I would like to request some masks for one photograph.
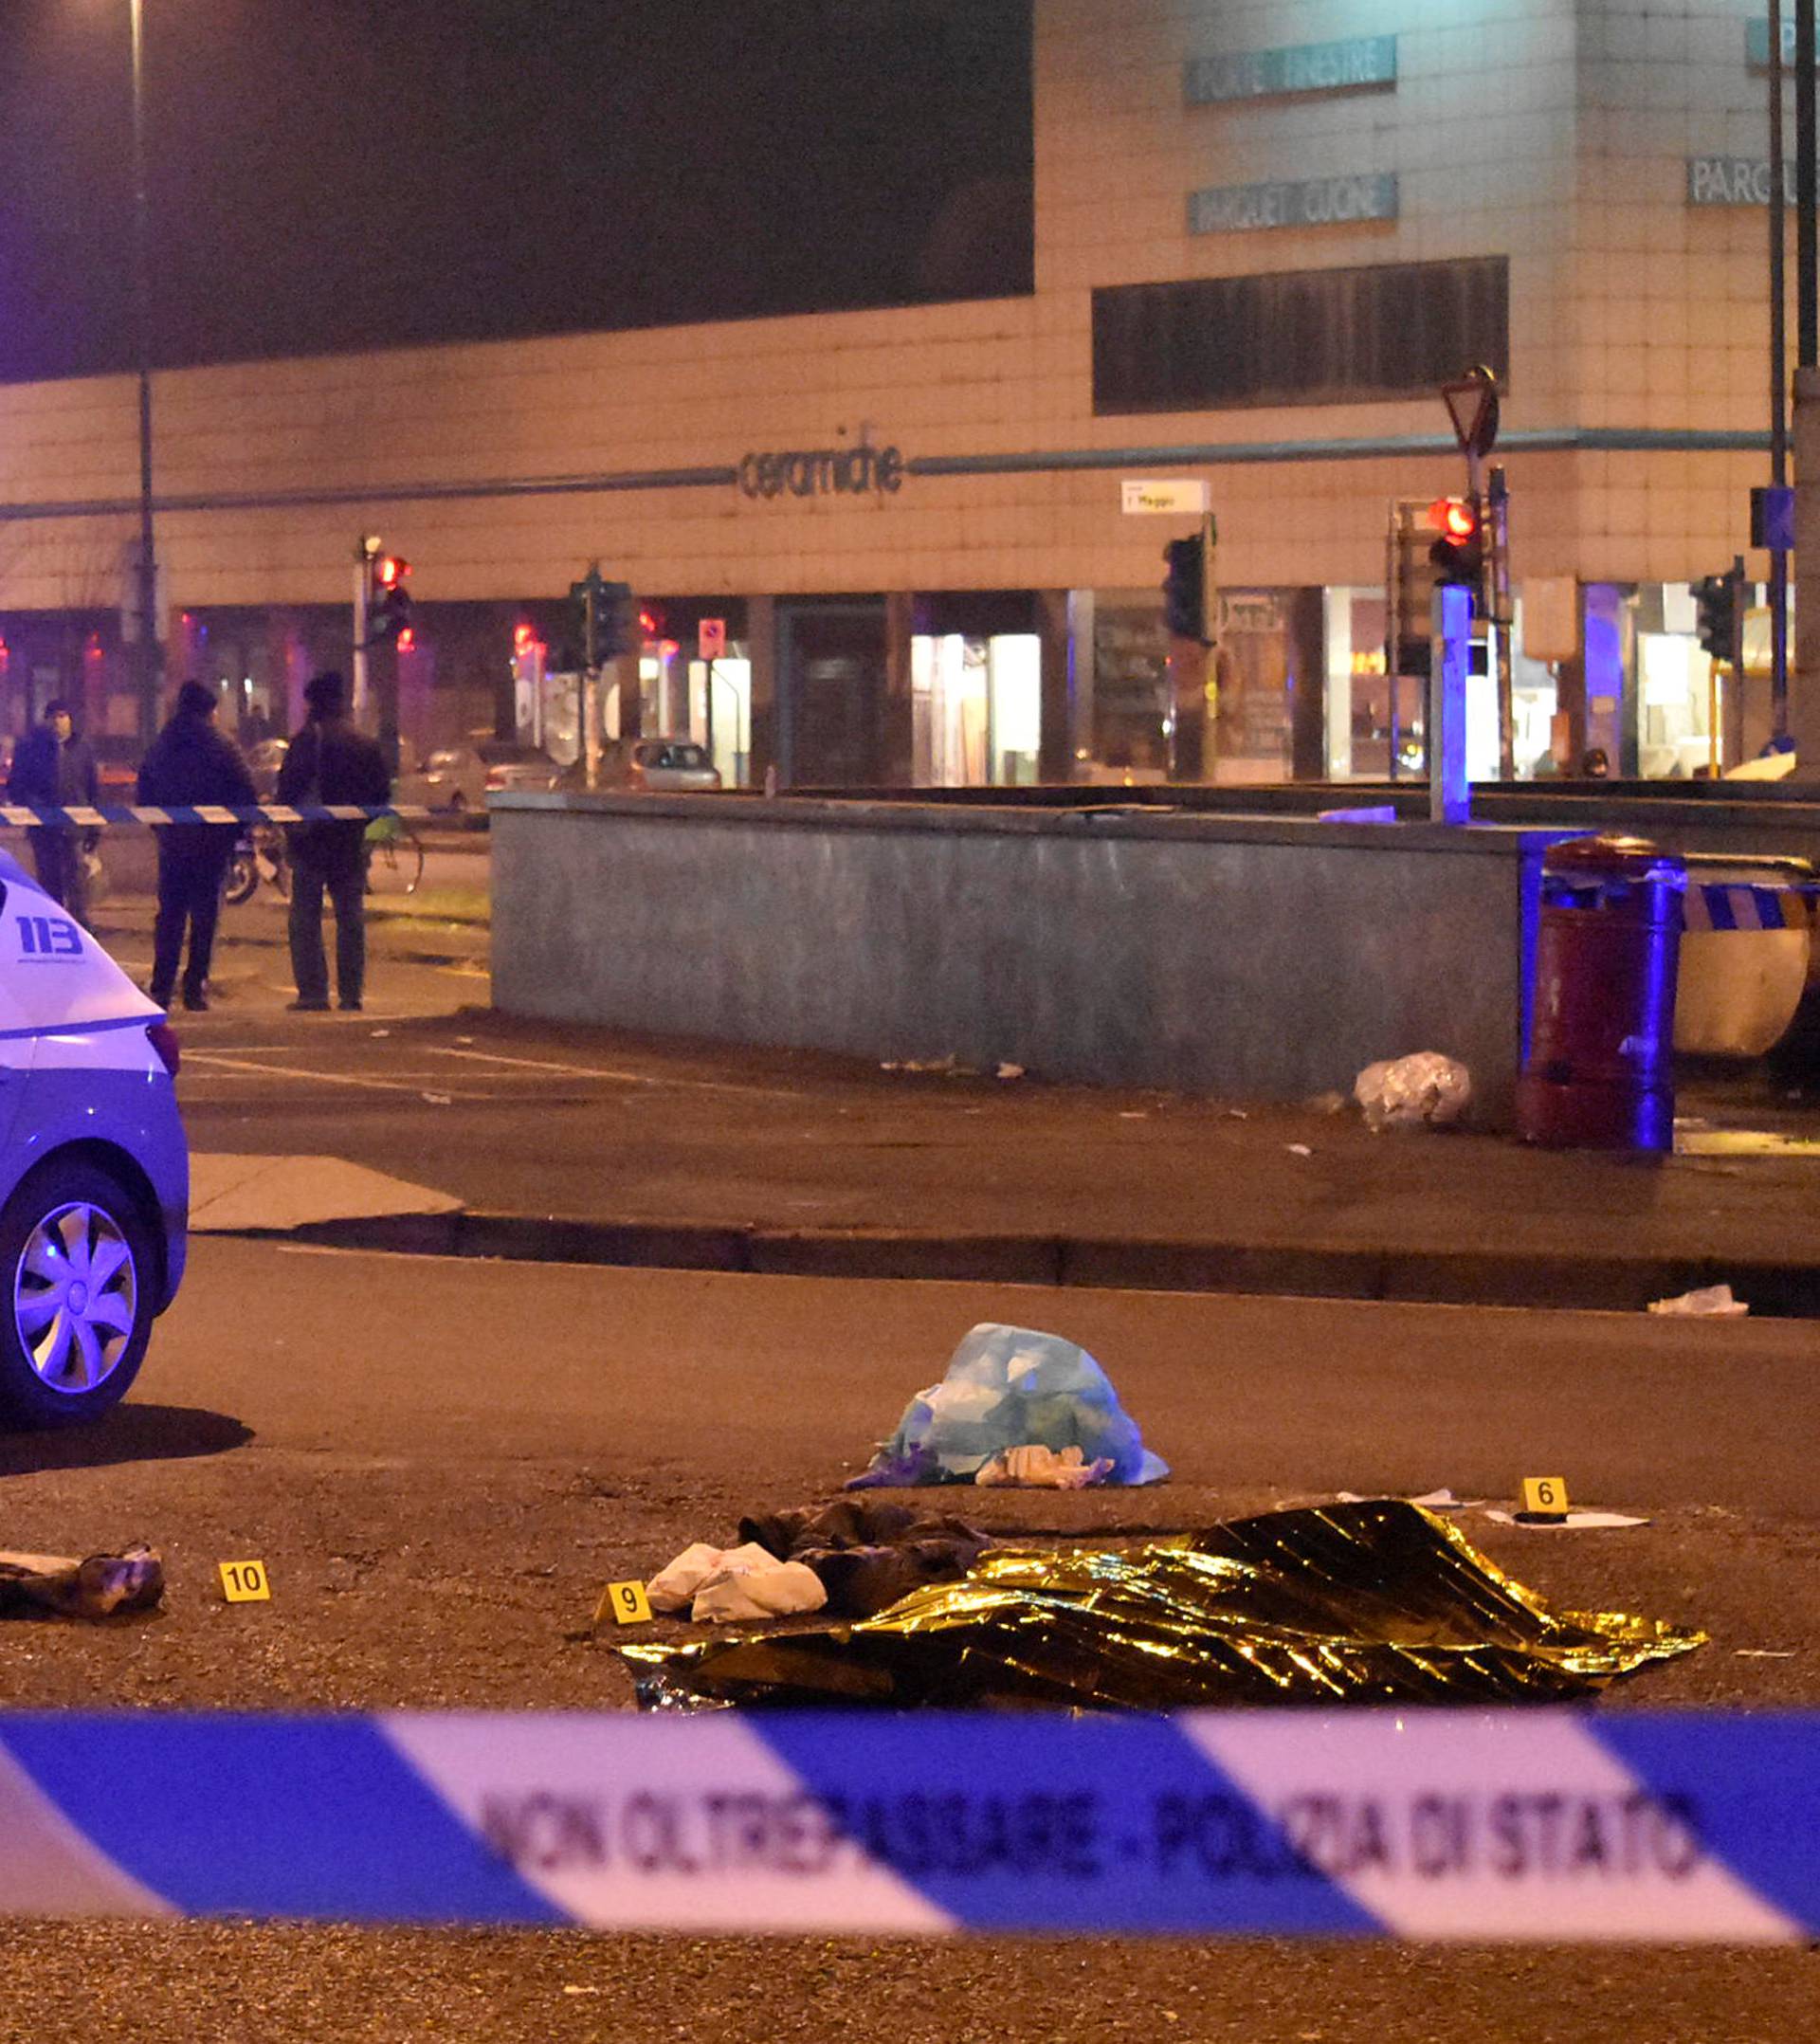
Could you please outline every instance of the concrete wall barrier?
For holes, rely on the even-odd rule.
[[[745,796],[511,795],[493,800],[493,999],[503,1013],[735,1042],[821,1049],[874,1059],[956,1059],[986,1070],[1006,1060],[1050,1079],[1287,1100],[1341,1087],[1373,1059],[1430,1048],[1463,1059],[1472,1069],[1484,1122],[1505,1121],[1520,1059],[1521,1008],[1546,831],[1327,823],[1308,818],[1016,809]]]

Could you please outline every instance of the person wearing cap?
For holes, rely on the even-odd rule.
[[[340,1009],[358,1013],[363,1003],[365,958],[364,899],[366,866],[363,821],[329,819],[287,827],[288,847],[292,868],[289,941],[298,997],[289,1005],[299,1012],[323,1012],[329,1008],[329,985],[322,929],[324,893],[333,904],[337,928],[337,991]],[[391,776],[379,744],[356,730],[346,716],[346,684],[338,671],[314,675],[304,688],[309,719],[291,742],[277,779],[277,801],[284,805],[384,805],[391,795]]]
[[[192,1012],[208,1008],[207,986],[227,867],[240,830],[240,825],[182,823],[157,827],[157,909],[154,934],[154,968],[148,990],[153,999],[168,1009],[177,978],[187,927],[190,956],[182,978],[183,1005]],[[251,775],[237,744],[215,726],[217,701],[214,691],[193,680],[182,684],[173,713],[145,755],[137,778],[136,800],[142,807],[252,806],[257,800]]]
[[[10,803],[46,809],[98,805],[99,784],[95,757],[87,742],[76,734],[69,703],[60,699],[46,703],[44,720],[19,745],[7,786]],[[89,927],[86,844],[95,835],[71,823],[29,827],[27,833],[40,885],[84,927]]]

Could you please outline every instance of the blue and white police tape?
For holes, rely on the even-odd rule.
[[[11,828],[57,827],[93,829],[104,826],[145,825],[156,828],[170,825],[288,824],[321,821],[372,821],[388,816],[407,821],[424,821],[432,813],[422,806],[384,805],[262,804],[240,807],[213,806],[85,806],[46,807],[0,803],[0,823]]]
[[[1156,1718],[852,1714],[207,1716],[57,1714],[0,1716],[0,1911],[16,1914],[174,1915],[750,1932],[1378,1935],[1412,1940],[1800,1942],[1820,1933],[1820,1716],[1658,1716],[1538,1709],[1502,1712],[1192,1713]]]

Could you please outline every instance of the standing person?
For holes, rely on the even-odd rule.
[[[87,742],[76,734],[68,703],[59,699],[46,703],[44,721],[19,745],[7,787],[9,802],[40,808],[62,808],[98,804],[99,785],[95,758]],[[85,928],[90,926],[85,852],[95,834],[70,823],[28,828],[27,832],[40,885]]]
[[[186,926],[189,930],[189,958],[182,982],[183,1005],[190,1011],[206,1011],[208,978],[227,866],[240,831],[237,824],[183,824],[157,827],[157,905],[150,997],[168,1009],[176,982]],[[152,806],[250,806],[257,800],[250,774],[237,744],[215,727],[216,696],[197,681],[186,681],[179,691],[174,712],[146,754],[137,778],[136,802]]]
[[[289,1006],[303,1013],[327,1011],[329,986],[322,931],[324,891],[333,904],[337,926],[337,986],[340,1009],[358,1013],[362,1006],[365,961],[364,898],[365,877],[364,822],[330,820],[289,827],[287,833],[292,868],[288,939],[298,996]],[[379,745],[354,728],[345,716],[346,684],[338,671],[314,675],[305,689],[309,719],[291,742],[277,778],[276,800],[282,805],[382,805],[390,799],[391,776]]]

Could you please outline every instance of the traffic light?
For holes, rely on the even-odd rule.
[[[637,601],[629,584],[603,579],[596,562],[586,576],[571,585],[576,641],[585,666],[592,671],[643,646],[645,633]]]
[[[1205,625],[1205,553],[1202,537],[1196,535],[1168,541],[1162,551],[1168,571],[1162,585],[1166,626],[1172,635],[1204,644]]]
[[[1691,586],[1697,612],[1697,634],[1702,648],[1715,660],[1730,662],[1736,658],[1738,613],[1739,578],[1735,571],[1723,575],[1705,577]]]
[[[369,573],[368,617],[369,639],[373,643],[395,642],[411,628],[413,602],[405,585],[410,575],[410,563],[399,557],[381,553],[371,557]]]
[[[1486,557],[1486,538],[1483,516],[1475,503],[1465,498],[1441,498],[1429,506],[1429,520],[1439,535],[1429,549],[1437,582],[1467,587],[1483,601]]]

